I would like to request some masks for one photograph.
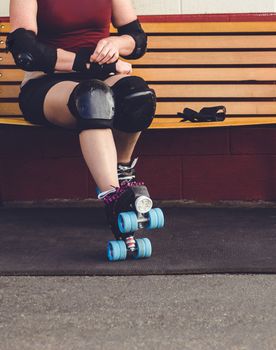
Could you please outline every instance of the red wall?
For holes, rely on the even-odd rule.
[[[236,200],[276,200],[276,127],[238,127],[232,128],[175,130],[150,130],[144,133],[139,142],[136,151],[140,158],[137,168],[140,178],[146,182],[154,199],[185,199],[201,201]],[[95,187],[81,155],[77,136],[70,132],[61,130],[47,130],[38,128],[18,127],[7,127],[0,128],[0,192],[2,201],[27,200],[39,200],[53,198],[88,198],[95,197]]]

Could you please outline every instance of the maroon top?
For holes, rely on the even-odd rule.
[[[111,4],[112,0],[37,0],[38,8],[37,20],[38,28],[38,39],[42,42],[52,47],[66,49],[64,50],[75,52],[81,47],[86,47],[95,48],[99,40],[109,36],[109,32],[111,20]]]

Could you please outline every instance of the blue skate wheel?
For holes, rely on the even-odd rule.
[[[162,210],[160,208],[156,208],[154,209],[158,218],[158,227],[156,228],[160,228],[164,227],[165,223],[164,215]]]
[[[151,257],[152,253],[152,248],[151,241],[147,238],[143,238],[142,240],[144,241],[145,247],[145,258],[147,258]]]
[[[157,214],[154,209],[151,209],[148,214],[149,218],[149,221],[147,227],[149,229],[156,229],[158,226],[158,218]]]
[[[164,215],[161,209],[159,208],[155,208],[151,210],[148,215],[149,215],[149,222],[147,228],[150,229],[155,229],[164,227]]]
[[[127,256],[127,250],[126,243],[122,240],[116,242],[119,244],[120,250],[120,260],[126,260]]]
[[[129,232],[134,232],[138,230],[138,223],[137,216],[135,212],[128,212],[129,215],[131,220],[131,231]]]
[[[135,212],[123,212],[125,213],[120,213],[118,217],[118,226],[121,233],[126,234],[124,233],[134,232],[138,230],[138,224],[137,217]]]
[[[138,239],[136,240],[136,244],[137,250],[135,255],[134,256],[135,259],[149,258],[152,254],[152,246],[150,241],[148,238],[144,238],[142,239]]]
[[[124,241],[110,241],[108,242],[107,251],[107,257],[109,261],[121,261],[126,259],[127,255],[127,250],[126,245]]]

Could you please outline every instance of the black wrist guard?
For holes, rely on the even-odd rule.
[[[118,31],[119,35],[128,35],[132,37],[135,41],[135,47],[133,51],[130,55],[126,56],[121,56],[127,59],[136,59],[140,58],[146,53],[147,45],[147,36],[142,27],[138,19],[118,28]]]
[[[73,65],[73,70],[77,72],[87,72],[88,69],[87,68],[86,64],[89,63],[90,63],[90,56],[93,54],[94,50],[90,48],[80,48],[76,54],[76,56]]]
[[[113,74],[113,75],[116,74],[116,62],[109,64],[105,64],[101,65],[97,63],[92,63],[91,62],[89,71],[92,77],[97,79],[104,79]]]
[[[116,62],[109,64],[105,64],[101,65],[97,63],[92,62],[91,64],[90,59],[89,61],[91,55],[93,54],[94,50],[89,48],[80,48],[76,55],[73,66],[73,70],[79,72],[86,72],[88,77],[90,77],[96,79],[102,79],[106,78],[110,75],[116,73]],[[89,63],[89,68],[87,68],[87,63]]]
[[[26,71],[43,71],[46,73],[50,73],[54,72],[57,59],[57,49],[46,45],[38,41],[36,35],[33,31],[22,28],[17,28],[13,33],[8,33],[6,41],[6,52],[11,52],[17,67]]]

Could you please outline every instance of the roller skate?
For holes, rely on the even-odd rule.
[[[151,229],[162,228],[164,225],[164,216],[162,210],[158,208],[152,208],[153,204],[146,187],[143,182],[129,181],[124,180],[120,186],[104,193],[99,194],[98,198],[104,200],[108,223],[116,239],[108,242],[107,251],[107,257],[109,261],[119,261],[126,260],[128,256],[135,259],[148,258],[152,255],[152,246],[150,240],[147,238],[135,239],[135,232],[141,229]]]

